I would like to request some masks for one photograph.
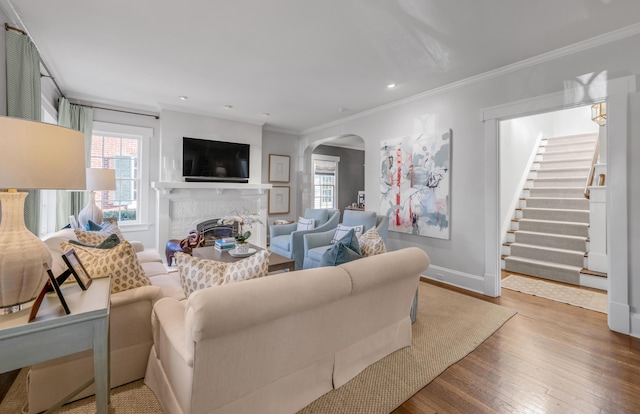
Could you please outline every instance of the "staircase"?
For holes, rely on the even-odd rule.
[[[587,266],[589,219],[589,200],[585,198],[584,191],[597,141],[597,134],[547,138],[542,140],[513,220],[506,242],[503,246],[503,266],[504,270],[572,284],[580,285],[581,273]]]

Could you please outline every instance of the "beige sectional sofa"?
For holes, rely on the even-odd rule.
[[[184,294],[180,284],[177,273],[168,273],[157,251],[144,248],[140,243],[132,242],[140,264],[151,282],[151,286],[144,286],[112,294],[111,299],[110,324],[111,370],[111,386],[115,387],[144,377],[148,358],[153,339],[151,328],[151,313],[154,302],[163,297],[171,297],[175,299],[184,299]],[[74,390],[93,376],[93,358],[90,350],[32,366],[28,378],[28,391],[29,413],[36,413],[47,409]],[[59,275],[65,268],[61,258],[60,242],[77,239],[72,229],[63,229],[45,240],[54,260],[52,267],[54,274]],[[75,399],[94,394],[94,387],[90,386],[74,398]]]
[[[186,301],[163,297],[154,304],[152,319],[154,344],[150,353],[145,381],[153,391],[167,413],[294,413],[325,393],[344,384],[372,363],[411,343],[411,324],[409,313],[420,275],[429,266],[429,256],[419,248],[408,248],[361,259],[336,267],[324,267],[280,274],[196,291]]]

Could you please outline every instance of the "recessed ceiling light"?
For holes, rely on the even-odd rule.
[[[397,85],[395,83],[391,83],[387,85],[387,88],[391,89],[396,87]]]
[[[179,99],[183,101],[185,101],[189,99],[187,96],[179,96]]]
[[[263,116],[267,117],[271,116],[271,114],[267,112],[263,112],[262,115]]]
[[[227,110],[233,109],[233,106],[228,104],[226,105],[224,105],[224,109],[229,109]]]

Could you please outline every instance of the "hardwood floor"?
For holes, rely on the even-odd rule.
[[[500,298],[490,298],[435,282],[427,282],[516,310],[517,314],[468,356],[452,366],[396,410],[394,414],[454,413],[640,413],[640,339],[612,332],[607,328],[607,315],[506,289]]]

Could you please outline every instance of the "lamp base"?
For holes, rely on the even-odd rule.
[[[14,307],[35,299],[46,282],[48,276],[45,265],[50,266],[52,261],[51,255],[45,244],[25,227],[24,216],[24,203],[27,193],[23,192],[0,192],[0,199],[2,210],[2,218],[0,222],[0,308],[4,308],[7,313]]]
[[[90,220],[97,224],[101,224],[103,220],[103,214],[102,210],[98,207],[95,201],[95,192],[91,190],[90,194],[90,198],[88,204],[82,209],[78,215],[78,223],[80,228],[84,230],[89,220]]]

